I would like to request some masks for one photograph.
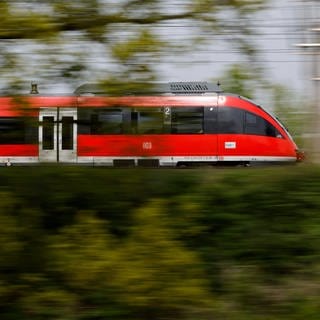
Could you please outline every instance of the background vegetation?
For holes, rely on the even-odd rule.
[[[253,320],[318,319],[319,312],[320,232],[319,168],[302,166],[272,168],[167,170],[163,169],[120,169],[60,167],[2,168],[0,184],[0,312],[1,319],[181,319],[240,319]]]
[[[205,320],[209,319],[234,320],[283,320],[318,319],[320,311],[319,297],[320,293],[319,218],[320,201],[318,196],[320,172],[318,167],[295,166],[269,169],[154,170],[56,167],[4,168],[0,169],[0,318],[12,320],[82,319],[144,320]],[[71,92],[82,82],[99,82],[114,94],[137,83],[159,80],[158,66],[163,60],[212,45],[212,34],[220,33],[225,46],[246,57],[245,64],[231,66],[219,77],[226,89],[255,99],[258,90],[265,90],[274,103],[275,111],[288,125],[295,137],[303,134],[302,117],[293,112],[300,108],[297,97],[291,94],[289,102],[287,89],[263,80],[263,66],[257,64],[259,51],[251,37],[257,33],[251,22],[252,15],[268,4],[268,0],[225,0],[217,1],[199,0],[177,1],[149,0],[81,0],[73,1],[14,0],[0,2],[0,44],[1,88],[7,94],[26,93],[26,84],[34,80],[51,88],[57,83]],[[168,36],[173,25],[180,25],[177,38]]]
[[[113,92],[118,88],[122,88],[133,82],[142,82],[159,80],[159,65],[164,61],[189,52],[197,52],[204,49],[208,44],[212,45],[212,34],[223,33],[225,40],[221,41],[230,49],[232,48],[246,57],[252,68],[255,63],[256,48],[250,39],[256,32],[249,19],[253,13],[262,9],[269,0],[225,0],[221,1],[193,0],[182,1],[178,0],[74,0],[70,1],[56,0],[35,0],[29,1],[11,0],[0,2],[0,63],[3,82],[1,87],[9,92],[26,91],[26,82],[36,81],[41,84],[41,91],[46,84],[54,92],[66,86],[71,92],[82,82],[100,82]],[[56,83],[61,86],[56,88]],[[198,79],[203,81],[208,79]]]

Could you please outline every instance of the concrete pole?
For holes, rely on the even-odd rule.
[[[312,150],[313,155],[311,159],[311,160],[316,163],[320,163],[320,104],[319,79],[320,75],[319,70],[320,72],[319,63],[319,47],[318,47],[313,51],[315,51],[313,57],[313,69],[314,74],[312,79],[313,81],[314,99],[314,107],[315,111],[313,121],[313,129]]]
[[[310,150],[308,150],[308,157],[312,162],[320,164],[320,36],[320,25],[314,26],[314,21],[317,21],[317,19],[313,19],[318,16],[317,7],[313,4],[317,2],[307,0],[309,1],[304,1],[306,4],[311,3],[308,14],[305,17],[307,26],[309,25],[310,38],[309,42],[297,44],[297,46],[309,51],[307,52],[312,55],[311,71],[310,79],[313,83],[312,90],[312,116],[310,126],[310,142],[309,144]],[[308,20],[306,19],[310,19],[311,25]]]

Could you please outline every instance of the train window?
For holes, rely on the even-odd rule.
[[[33,117],[29,117],[25,119],[25,143],[30,144],[38,144],[39,140],[39,124],[38,117],[34,118]]]
[[[77,130],[79,134],[91,134],[91,118],[92,110],[85,108],[79,108],[78,111]]]
[[[30,144],[37,143],[38,137],[38,132],[35,119],[31,118],[20,118],[2,117],[0,120],[0,144]]]
[[[53,150],[54,148],[54,117],[50,116],[45,116],[44,115],[42,124],[43,128],[42,133],[42,137],[43,147],[42,145],[43,150]]]
[[[218,126],[217,117],[217,107],[208,107],[204,108],[204,132],[207,133],[217,133]]]
[[[131,114],[131,130],[129,130],[129,133],[137,134],[138,132],[138,115],[139,115],[137,111],[132,111]]]
[[[143,134],[158,134],[163,133],[164,118],[163,113],[163,108],[139,108],[132,112],[132,126],[134,130],[134,133]]]
[[[172,124],[171,125],[171,132],[174,133],[180,134],[199,133],[203,133],[204,125],[204,114],[203,107],[185,108],[175,107],[171,109],[172,114],[171,115]]]
[[[244,111],[241,109],[229,107],[220,107],[218,113],[218,132],[222,134],[242,134],[244,130],[243,128],[244,126],[244,120],[243,122],[244,115]]]
[[[42,124],[42,146],[43,150],[53,150],[54,148],[54,117],[43,117]]]
[[[78,115],[78,130],[79,134],[121,134],[122,132],[123,114],[122,109],[118,108],[106,109],[95,108],[97,109],[83,109],[79,110]]]
[[[278,130],[270,123],[261,117],[252,113],[246,111],[245,116],[245,133],[248,134],[260,135],[272,137],[282,137]]]
[[[74,139],[73,132],[73,126],[74,120],[73,122],[73,117],[62,117],[62,150],[72,150],[73,148],[73,137]]]
[[[97,113],[92,115],[91,117],[92,125],[91,129],[93,134],[121,134],[122,132],[122,110],[120,109],[102,109],[97,112]]]

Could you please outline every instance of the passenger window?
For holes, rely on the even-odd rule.
[[[118,134],[122,133],[122,110],[120,109],[102,109],[97,112],[97,113],[92,115],[91,119],[92,123],[92,133],[95,134]]]
[[[243,128],[244,120],[243,122],[244,115],[244,111],[241,109],[229,107],[221,107],[218,112],[218,132],[222,134],[242,134],[244,130]]]
[[[208,107],[204,108],[204,132],[207,133],[217,133],[218,127],[217,111],[217,107]]]
[[[96,135],[105,134],[122,134],[122,128],[123,116],[122,109],[118,108],[102,109],[97,108],[95,109],[80,109],[78,113],[78,130],[79,134],[98,134]]]
[[[138,108],[132,113],[137,115],[135,116],[138,118],[134,121],[136,121],[136,125],[135,126],[133,121],[133,127],[137,126],[136,127],[136,133],[141,134],[159,134],[163,133],[164,117],[163,108]],[[134,118],[131,119],[134,120]]]
[[[172,119],[171,130],[172,133],[182,134],[199,133],[203,133],[203,122],[204,124],[203,115],[203,107],[188,108],[184,108],[174,107],[172,110],[171,121]]]
[[[32,144],[37,143],[38,139],[38,135],[37,122],[34,118],[15,117],[17,118],[9,117],[2,117],[0,120],[0,144]]]
[[[79,108],[78,111],[78,115],[77,126],[78,124],[77,130],[79,134],[90,134],[91,132],[91,121],[90,119],[92,112],[90,109],[84,108]]]

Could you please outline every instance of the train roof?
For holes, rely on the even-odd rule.
[[[216,85],[212,83],[206,82],[195,82],[192,81],[188,82],[179,82],[157,83],[139,84],[128,89],[121,93],[128,95],[142,95],[149,94],[155,95],[159,94],[170,95],[200,95],[213,93],[217,94],[222,92],[222,90],[219,81]],[[99,95],[104,95],[109,93],[106,87],[96,83],[85,83],[77,88],[74,92],[75,95],[84,95],[88,94]]]

